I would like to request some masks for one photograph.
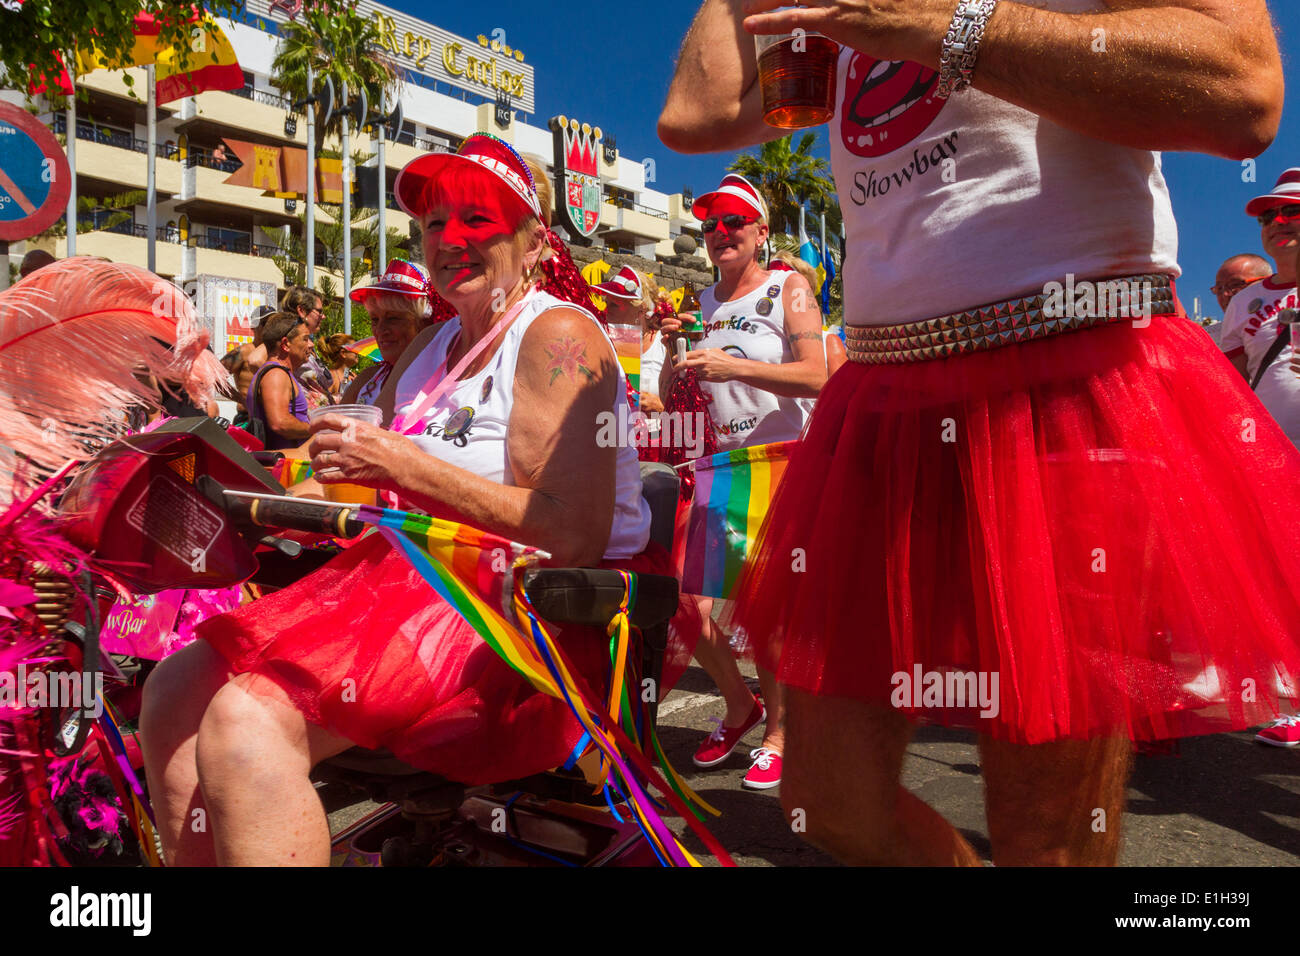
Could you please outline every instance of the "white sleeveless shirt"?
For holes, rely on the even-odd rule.
[[[846,260],[842,273],[848,325],[880,325],[922,320],[1022,295],[1041,293],[1046,282],[1065,282],[1068,272],[1080,279],[1156,273],[1177,276],[1177,231],[1159,153],[1122,147],[1087,137],[971,87],[942,101],[934,96],[938,74],[910,61],[882,61],[845,47],[838,62],[837,113],[830,124],[832,165],[845,222]],[[1029,5],[1066,14],[1105,10],[1100,0],[1032,0]],[[1079,58],[1105,56],[1084,47]]]
[[[599,326],[598,321],[583,309],[541,291],[533,291],[506,332],[502,343],[483,370],[451,387],[421,418],[421,431],[409,436],[426,453],[502,485],[514,485],[506,438],[514,399],[513,388],[518,355],[525,334],[539,314],[558,306],[577,309]],[[624,440],[617,449],[614,517],[604,558],[609,561],[628,558],[640,553],[649,541],[650,513],[642,494],[637,450],[631,441]],[[405,418],[424,400],[425,388],[444,365],[448,349],[461,331],[458,317],[447,321],[407,369],[396,387],[395,410]],[[628,422],[629,415],[618,416],[618,405],[627,403],[625,377],[620,368],[612,412],[617,422]],[[598,423],[592,423],[594,437]]]
[[[784,283],[796,272],[771,271],[760,285],[747,295],[722,303],[716,300],[715,286],[706,289],[700,296],[704,336],[695,349],[717,348],[747,359],[775,364],[793,361],[794,357],[785,332],[783,300]],[[702,392],[712,400],[709,407],[720,451],[799,438],[808,411],[799,399],[780,396],[738,381],[715,383],[700,381]]]

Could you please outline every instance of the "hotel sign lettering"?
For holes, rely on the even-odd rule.
[[[370,0],[359,0],[357,12],[373,19],[379,35],[379,44],[401,67],[424,74],[442,83],[490,98],[509,96],[511,108],[530,114],[535,110],[534,67],[524,62],[524,52],[511,47],[493,31],[493,38],[481,35],[472,39],[459,36]],[[252,15],[283,23],[288,19],[279,7],[272,11],[270,0],[247,0],[246,8]]]

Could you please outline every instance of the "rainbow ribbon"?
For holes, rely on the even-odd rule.
[[[686,805],[685,794],[694,796],[670,767],[666,767],[671,784],[658,775],[632,738],[638,735],[623,674],[629,645],[627,609],[634,597],[634,575],[626,575],[628,593],[610,628],[618,678],[607,702],[590,693],[579,675],[575,674],[530,603],[517,570],[537,560],[538,551],[461,524],[392,509],[361,505],[356,511],[358,519],[374,525],[436,591],[510,667],[541,692],[565,701],[595,748],[600,751],[605,774],[624,797],[629,810],[660,859],[670,865],[698,867],[699,863],[681,844],[663,822],[641,780],[653,783],[720,861],[732,866],[730,856],[697,821],[698,814]],[[654,749],[663,760],[662,749],[654,739]],[[620,728],[620,712],[629,730]]]

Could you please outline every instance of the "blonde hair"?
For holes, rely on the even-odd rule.
[[[356,341],[355,337],[345,333],[337,333],[330,336],[317,347],[327,366],[332,369],[338,368],[342,365],[344,348]]]
[[[780,261],[788,265],[801,275],[809,284],[812,289],[816,289],[818,282],[817,273],[811,265],[788,250],[782,250],[773,254],[772,259]]]

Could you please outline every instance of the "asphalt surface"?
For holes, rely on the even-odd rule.
[[[1250,732],[1182,740],[1175,754],[1137,757],[1129,788],[1120,855],[1121,866],[1292,866],[1300,864],[1300,747],[1289,750],[1256,744]],[[784,817],[777,790],[750,792],[740,786],[749,765],[748,752],[760,742],[756,729],[722,766],[701,772],[690,763],[692,753],[723,712],[721,700],[705,673],[693,667],[661,705],[659,737],[671,762],[693,789],[723,813],[707,825],[740,866],[834,866],[836,861],[792,832]],[[990,858],[978,754],[972,734],[922,727],[909,748],[902,783],[959,828],[986,861]],[[374,809],[376,805],[330,789],[322,792],[334,833]],[[665,819],[704,864],[714,862],[680,818]]]

